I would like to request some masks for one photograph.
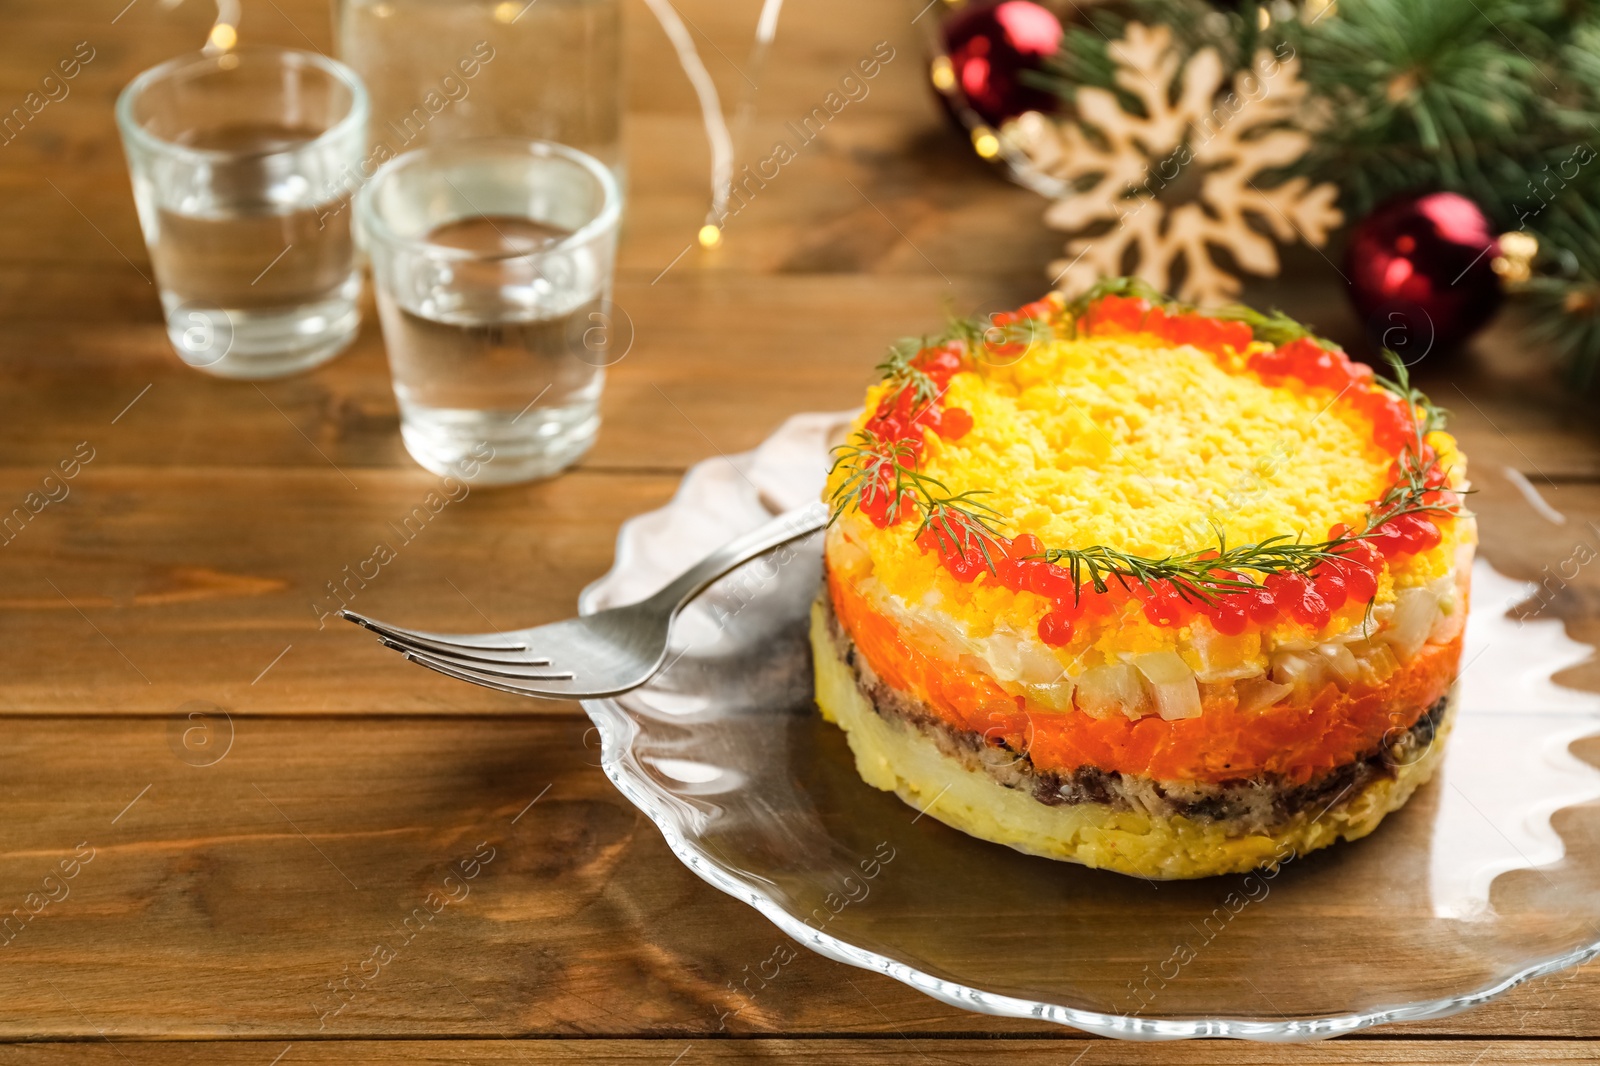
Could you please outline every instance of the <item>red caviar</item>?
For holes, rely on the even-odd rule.
[[[962,369],[964,350],[960,343],[952,341],[935,347],[923,349],[913,361],[913,365],[929,376],[941,387],[948,383],[949,378]]]
[[[1217,354],[1225,354],[1228,350],[1243,351],[1253,342],[1253,333],[1246,323],[1213,318],[1195,313],[1174,313],[1160,307],[1154,307],[1142,298],[1107,295],[1089,306],[1080,321],[1081,328],[1088,334],[1145,333],[1162,338],[1174,344],[1186,344]]]
[[[1230,636],[1287,619],[1320,628],[1346,603],[1368,604],[1374,596],[1385,560],[1429,550],[1443,541],[1437,522],[1425,513],[1391,516],[1365,535],[1333,549],[1338,558],[1323,560],[1307,573],[1273,573],[1258,585],[1242,588],[1206,583],[1181,589],[1171,581],[1117,582],[1105,593],[1076,585],[1068,568],[1044,561],[1044,545],[1030,533],[1011,540],[988,531],[958,511],[928,525],[917,538],[922,550],[935,552],[944,568],[960,582],[991,581],[1016,592],[1029,591],[1053,603],[1039,625],[1041,640],[1058,646],[1069,642],[1083,614],[1117,611],[1129,598],[1139,601],[1144,618],[1156,626],[1180,627],[1203,615],[1217,631]],[[1373,423],[1375,441],[1386,450],[1401,453],[1389,472],[1397,484],[1413,470],[1426,470],[1424,504],[1442,507],[1456,499],[1430,445],[1415,456],[1416,414],[1407,401],[1385,390],[1372,389],[1373,371],[1304,336],[1250,355],[1247,365],[1270,384],[1291,377],[1309,386],[1353,393],[1349,401]],[[950,379],[965,367],[966,347],[953,341],[922,349],[910,362],[939,392],[917,403],[917,391],[906,385],[882,399],[865,428],[897,448],[897,460],[915,469],[925,448],[925,429],[954,442],[972,431],[974,418],[965,408],[941,406]],[[1154,306],[1142,298],[1107,295],[1088,306],[1077,325],[1086,333],[1142,332],[1219,354],[1247,351],[1254,339],[1247,324]],[[894,499],[894,465],[884,462],[860,492],[859,509],[880,530],[919,512],[917,495],[907,490]],[[1047,298],[990,317],[995,327],[1051,317],[1061,310],[1056,299]],[[1244,582],[1242,574],[1213,571],[1210,580]],[[1349,535],[1342,523],[1329,531],[1330,542]],[[998,355],[1012,343],[984,341]]]
[[[1376,377],[1370,367],[1352,361],[1342,351],[1323,348],[1309,338],[1301,337],[1275,348],[1257,352],[1250,357],[1247,365],[1265,380],[1273,381],[1292,376],[1310,386],[1328,388],[1340,393],[1356,389],[1365,392]]]
[[[1057,610],[1052,610],[1043,616],[1038,625],[1038,634],[1044,643],[1051,646],[1061,646],[1069,644],[1074,634],[1074,621],[1067,613]]]
[[[1414,441],[1416,436],[1416,420],[1415,413],[1404,399],[1386,391],[1364,390],[1353,396],[1351,403],[1373,423],[1375,440],[1382,449],[1389,452],[1398,452],[1408,443]]]
[[[1016,592],[1031,592],[1053,604],[1038,629],[1044,642],[1058,645],[1071,641],[1073,625],[1086,615],[1108,615],[1130,599],[1139,602],[1143,616],[1153,625],[1178,628],[1204,616],[1219,633],[1236,636],[1252,626],[1264,629],[1285,619],[1321,629],[1347,603],[1365,604],[1373,600],[1385,556],[1423,550],[1437,542],[1437,526],[1419,516],[1402,516],[1380,527],[1376,536],[1347,541],[1308,573],[1282,572],[1267,575],[1261,583],[1242,588],[1230,583],[1249,581],[1243,574],[1218,568],[1197,585],[1160,578],[1146,583],[1113,577],[1106,592],[1099,592],[1089,583],[1076,587],[1070,569],[1043,560],[1044,546],[1037,536],[1027,532],[1012,540],[971,525],[959,516],[950,516],[951,531],[940,522],[931,523],[917,539],[923,551],[936,553],[945,570],[962,583],[984,580]],[[1329,541],[1349,535],[1342,523],[1329,530]],[[874,514],[887,506],[878,502]],[[910,500],[902,506],[909,513]]]
[[[1177,627],[1185,624],[1197,614],[1195,604],[1189,599],[1170,581],[1157,580],[1150,583],[1148,587],[1142,584],[1135,584],[1132,590],[1134,597],[1142,602],[1144,615],[1153,625]]]
[[[950,440],[957,440],[966,435],[971,429],[973,425],[973,420],[969,411],[959,407],[951,407],[943,410],[941,419],[936,431],[944,438]]]
[[[1242,634],[1249,625],[1250,617],[1244,592],[1220,594],[1212,605],[1208,605],[1205,612],[1212,625],[1219,633],[1230,636]]]
[[[1012,312],[998,312],[991,314],[990,319],[993,326],[1002,327],[1026,320],[1047,319],[1056,313],[1058,306],[1051,298],[1047,297],[1026,304]]]
[[[1295,621],[1314,628],[1319,628],[1327,624],[1331,616],[1331,610],[1316,590],[1311,579],[1304,575],[1290,572],[1267,574],[1263,584],[1272,596],[1274,602],[1282,612]]]

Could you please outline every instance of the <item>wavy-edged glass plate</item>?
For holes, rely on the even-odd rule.
[[[1440,774],[1367,840],[1335,846],[1267,873],[1157,883],[1038,858],[965,836],[859,781],[843,735],[818,715],[812,697],[806,616],[820,578],[820,537],[767,556],[724,578],[687,610],[674,630],[671,665],[649,685],[618,699],[584,703],[603,738],[603,768],[623,793],[658,825],[675,854],[706,881],[757,909],[789,936],[831,959],[887,974],[942,1001],[979,1012],[1054,1021],[1106,1036],[1141,1039],[1233,1037],[1280,1041],[1316,1039],[1383,1023],[1449,1015],[1600,952],[1600,696],[1552,682],[1554,674],[1589,659],[1593,649],[1570,639],[1531,585],[1509,579],[1490,564],[1529,575],[1579,559],[1589,534],[1550,509],[1515,472],[1473,471],[1485,553],[1476,568],[1455,729]],[[639,599],[728,538],[820,493],[827,451],[845,416],[796,415],[756,451],[692,468],[671,503],[623,525],[614,568],[580,597],[583,613]]]

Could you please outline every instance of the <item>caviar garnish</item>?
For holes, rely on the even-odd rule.
[[[1438,521],[1462,514],[1460,501],[1426,436],[1444,425],[1445,414],[1410,383],[1404,364],[1389,352],[1393,378],[1380,377],[1286,316],[1234,308],[1206,315],[1157,294],[1138,279],[1110,279],[1072,305],[1050,298],[981,321],[954,319],[942,336],[898,341],[881,367],[885,388],[881,401],[850,444],[836,449],[833,471],[846,473],[832,493],[832,520],[854,507],[880,529],[915,519],[914,539],[960,581],[990,580],[1052,601],[1039,632],[1047,644],[1067,643],[1084,612],[1114,610],[1135,599],[1152,624],[1180,626],[1203,614],[1224,635],[1286,619],[1316,628],[1347,603],[1372,603],[1385,560],[1429,550],[1442,542]],[[1231,547],[1218,526],[1216,547],[1158,557],[1141,556],[1100,545],[1078,548],[1047,547],[1031,534],[1004,537],[1005,517],[982,499],[988,490],[977,488],[957,493],[920,470],[928,431],[957,442],[974,428],[970,411],[942,404],[952,376],[999,362],[1058,330],[1074,335],[1104,331],[1141,331],[1213,351],[1241,354],[1257,339],[1275,346],[1250,353],[1245,365],[1269,382],[1289,377],[1345,397],[1373,423],[1375,442],[1396,456],[1389,489],[1371,504],[1359,528],[1336,525],[1324,540],[1309,542],[1285,535]]]

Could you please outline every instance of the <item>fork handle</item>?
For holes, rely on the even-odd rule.
[[[823,529],[828,524],[829,510],[820,500],[802,507],[785,512],[722,546],[683,573],[646,601],[671,616],[703,591],[716,580],[737,567],[769,551]]]

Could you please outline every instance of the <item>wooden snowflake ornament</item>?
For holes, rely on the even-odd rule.
[[[1271,175],[1299,161],[1312,143],[1308,134],[1292,125],[1307,93],[1296,59],[1260,52],[1249,70],[1238,72],[1227,94],[1222,61],[1214,48],[1201,48],[1184,63],[1167,27],[1133,24],[1111,48],[1117,85],[1139,102],[1139,111],[1126,110],[1114,93],[1094,86],[1077,90],[1075,115],[1058,121],[1030,112],[1009,125],[1005,134],[1038,171],[1059,183],[1062,195],[1045,213],[1046,224],[1071,234],[1064,259],[1050,265],[1055,286],[1072,297],[1103,276],[1136,274],[1161,291],[1170,291],[1176,276],[1180,299],[1208,306],[1232,300],[1242,287],[1233,270],[1275,276],[1280,266],[1276,245],[1298,239],[1318,248],[1341,220],[1333,184],[1312,185],[1304,176],[1276,182]]]

